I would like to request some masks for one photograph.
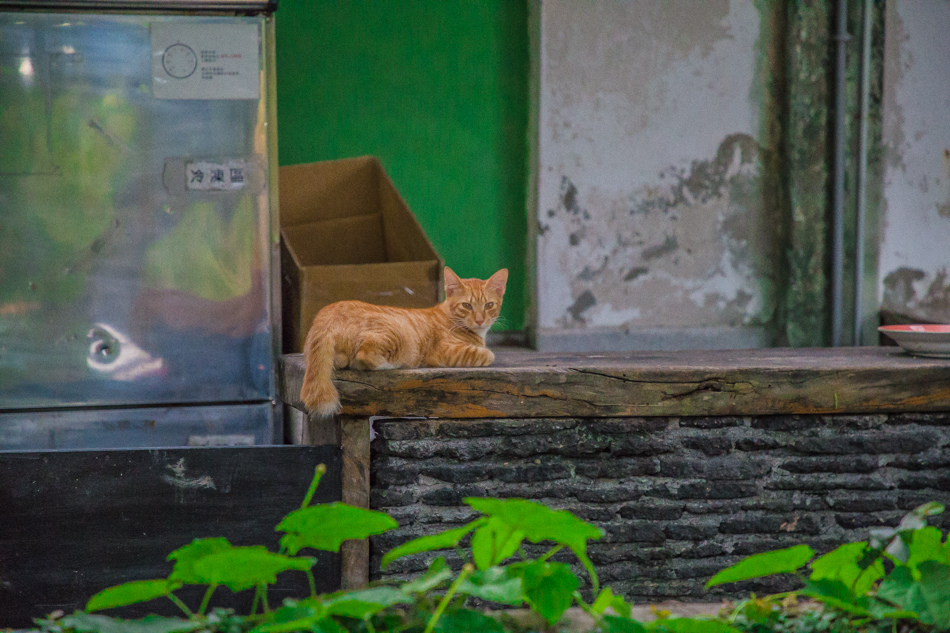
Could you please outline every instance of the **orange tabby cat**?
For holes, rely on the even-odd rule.
[[[432,308],[414,309],[378,306],[358,301],[340,301],[324,307],[315,317],[304,346],[306,368],[300,398],[308,408],[326,417],[341,411],[338,391],[332,383],[333,370],[348,367],[367,370],[421,367],[470,367],[491,365],[495,356],[485,345],[485,335],[499,315],[508,276],[507,269],[499,270],[487,280],[461,279],[447,266],[444,271],[446,301]]]

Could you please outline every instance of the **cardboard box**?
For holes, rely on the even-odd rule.
[[[432,306],[439,302],[443,262],[376,157],[364,157],[279,167],[279,195],[282,261],[283,335],[285,353],[300,351],[314,316],[323,307],[338,300],[359,300],[374,304],[414,308]]]

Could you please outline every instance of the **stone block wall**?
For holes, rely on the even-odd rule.
[[[568,419],[376,420],[372,445],[371,507],[391,514],[401,528],[371,539],[371,575],[400,577],[424,569],[433,555],[403,558],[381,572],[381,555],[406,540],[461,525],[477,515],[461,502],[467,496],[521,497],[571,511],[605,530],[604,538],[591,544],[590,554],[602,581],[639,603],[668,599],[701,600],[753,591],[779,591],[789,587],[788,581],[753,581],[705,592],[702,586],[715,572],[750,554],[806,542],[822,553],[848,541],[865,539],[870,526],[894,526],[907,511],[931,499],[950,504],[950,413],[920,414],[809,416],[597,418]],[[944,514],[933,523],[950,526]]]

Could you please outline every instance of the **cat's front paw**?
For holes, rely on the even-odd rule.
[[[491,365],[494,361],[495,357],[494,353],[490,350],[486,348],[480,348],[480,353],[475,360],[477,361],[475,366],[485,367]]]

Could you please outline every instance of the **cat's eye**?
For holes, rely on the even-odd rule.
[[[494,307],[494,302],[489,302],[484,305],[485,309],[490,309]]]
[[[472,310],[473,308],[471,304],[469,303],[462,303],[461,305],[464,309],[468,310]]]

